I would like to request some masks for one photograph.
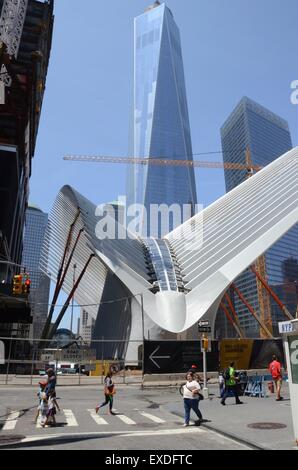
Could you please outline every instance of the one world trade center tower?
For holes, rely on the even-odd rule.
[[[134,80],[133,151],[134,157],[153,159],[180,160],[192,160],[192,150],[181,46],[179,30],[175,22],[171,10],[164,5],[156,2],[143,13],[135,19],[134,30]],[[176,227],[175,220],[169,216],[169,226],[163,225],[163,215],[161,210],[158,215],[158,220],[153,221],[149,211],[151,207],[165,205],[170,208],[173,204],[179,205],[183,215],[183,206],[187,208],[188,217],[194,214],[197,201],[194,171],[193,166],[157,165],[151,164],[147,165],[132,164],[129,170],[128,195],[128,203],[142,204],[146,211],[143,220],[142,235],[161,237]]]

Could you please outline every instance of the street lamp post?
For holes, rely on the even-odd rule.
[[[143,390],[144,384],[144,359],[145,361],[144,354],[145,333],[144,326],[144,306],[143,293],[139,293],[141,294],[136,294],[140,296],[141,302],[141,309],[142,327],[142,376],[141,387]]]
[[[72,333],[73,323],[73,317],[74,301],[74,295],[72,298],[71,311],[71,315],[70,330]],[[75,271],[77,267],[77,266],[75,263],[73,266],[73,288],[75,284]]]

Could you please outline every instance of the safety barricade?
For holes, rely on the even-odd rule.
[[[244,393],[244,395],[247,395],[253,397],[265,397],[266,395],[266,391],[265,387],[264,376],[257,376],[255,377],[249,377]]]

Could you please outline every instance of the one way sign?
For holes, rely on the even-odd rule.
[[[198,322],[198,332],[201,333],[211,333],[211,328],[209,320],[201,320],[199,321]]]
[[[199,327],[204,326],[210,326],[210,324],[209,320],[200,320],[199,322],[198,320],[198,325]]]

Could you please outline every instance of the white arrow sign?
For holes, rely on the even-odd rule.
[[[198,322],[198,326],[200,327],[205,326],[209,326],[210,324],[209,320],[202,320]]]
[[[160,367],[154,359],[160,359],[170,358],[170,356],[156,356],[153,355],[159,350],[160,346],[159,345],[151,354],[149,357],[149,358],[156,366],[156,367],[160,368]],[[152,357],[154,356],[154,358]]]

